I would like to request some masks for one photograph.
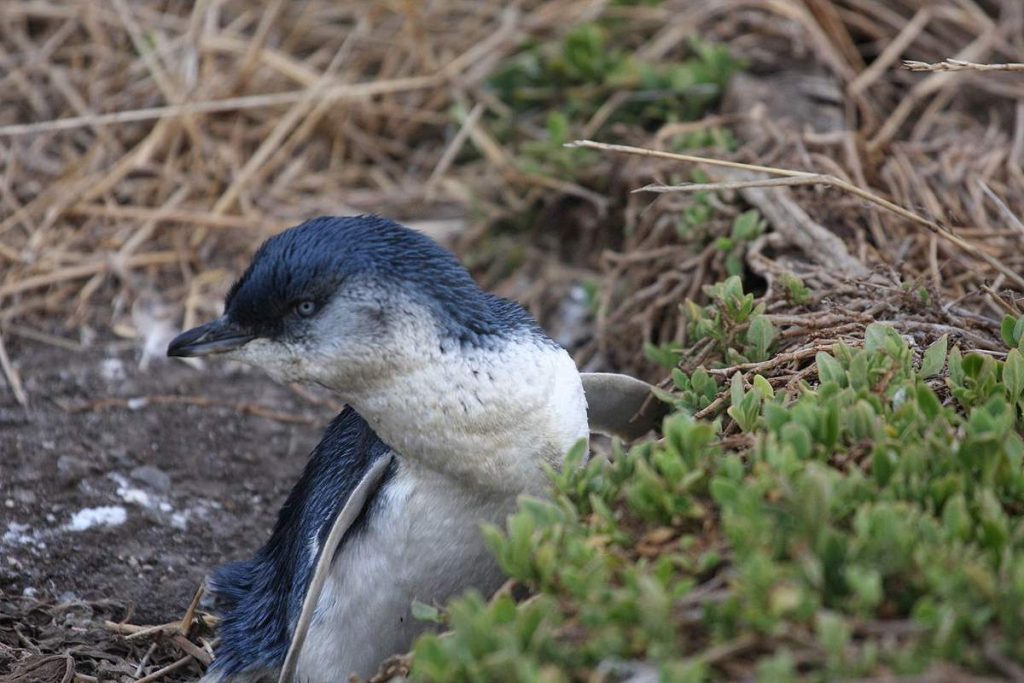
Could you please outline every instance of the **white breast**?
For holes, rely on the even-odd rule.
[[[387,656],[407,651],[416,635],[429,626],[412,619],[411,602],[442,603],[471,587],[490,595],[504,578],[480,535],[481,522],[503,525],[521,493],[543,495],[549,486],[543,465],[560,466],[566,452],[579,440],[588,438],[586,403],[580,375],[566,351],[529,337],[488,349],[445,349],[432,341],[404,350],[400,370],[357,386],[346,397],[383,440],[396,451],[400,470],[379,494],[367,526],[344,545],[331,570],[299,662],[299,679],[313,683],[345,682],[351,672],[367,678]]]
[[[510,342],[497,349],[442,352],[427,350],[422,364],[352,398],[353,405],[384,440],[409,459],[435,471],[478,488],[501,490],[512,496],[525,492],[542,493],[548,484],[541,464],[559,467],[566,452],[579,440],[588,438],[586,402],[579,374],[571,357],[562,349],[528,339],[518,342]]]

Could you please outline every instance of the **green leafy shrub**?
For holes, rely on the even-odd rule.
[[[726,270],[730,276],[737,276],[742,275],[744,246],[758,237],[764,232],[765,223],[757,210],[749,210],[736,217],[730,235],[721,237],[716,242],[716,247],[721,251],[727,254],[726,263]]]
[[[711,303],[703,307],[688,299],[684,304],[683,308],[689,323],[689,331],[694,342],[709,338],[723,356],[726,363],[731,365],[741,363],[762,361],[768,359],[778,332],[768,317],[764,316],[764,304],[754,304],[754,294],[744,292],[741,279],[737,274],[722,282],[704,289]],[[648,353],[648,358],[664,365],[668,357],[663,354]],[[679,348],[677,356],[683,351]]]
[[[641,124],[645,122],[658,124],[695,117],[718,98],[738,64],[722,46],[695,41],[691,43],[692,58],[677,62],[649,62],[636,58],[614,38],[612,28],[598,23],[588,23],[573,28],[559,44],[531,44],[491,77],[489,84],[499,98],[519,114],[549,110],[557,102],[568,117],[591,116],[603,103],[610,92],[626,92],[625,103],[610,120]]]
[[[761,377],[736,374],[722,387],[709,371],[674,372],[673,413],[664,424],[664,438],[582,464],[583,449],[575,449],[563,471],[551,474],[555,492],[549,501],[525,499],[504,530],[486,529],[487,539],[507,574],[536,593],[519,607],[503,596],[488,606],[478,595],[457,600],[448,608],[453,634],[419,640],[412,674],[417,680],[584,681],[613,666],[644,666],[666,681],[728,680],[744,673],[767,681],[917,674],[941,659],[981,673],[992,673],[996,658],[1024,664],[1024,447],[1021,418],[1024,366],[1014,322],[1003,327],[1013,348],[1004,360],[951,348],[943,336],[918,357],[891,327],[869,325],[861,349],[839,344],[816,358],[818,380],[787,399]],[[750,332],[758,309],[735,281],[714,288],[714,305],[693,316],[698,325],[736,358],[768,354],[772,334]],[[719,396],[729,411],[712,422],[693,418]]]
[[[669,122],[696,119],[720,98],[729,79],[740,65],[723,47],[698,41],[691,42],[691,57],[680,61],[648,62],[634,56],[616,33],[616,24],[606,21],[577,25],[559,42],[529,44],[488,80],[489,88],[508,109],[504,115],[488,119],[487,123],[497,140],[517,149],[516,162],[522,172],[577,177],[582,169],[592,168],[601,157],[593,150],[564,148],[564,144],[584,134],[595,135],[609,125],[622,124],[653,130]],[[715,128],[692,133],[674,142],[680,148],[710,145],[731,148],[735,142],[725,129]]]

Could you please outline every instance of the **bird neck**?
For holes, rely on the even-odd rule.
[[[497,341],[480,349],[442,343],[427,343],[404,356],[400,371],[380,377],[347,398],[381,438],[414,467],[423,467],[474,487],[515,493],[543,491],[547,484],[543,463],[559,468],[566,452],[579,440],[588,438],[586,403],[579,374],[568,352],[539,337],[523,334],[517,338]]]

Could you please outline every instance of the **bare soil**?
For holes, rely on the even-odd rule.
[[[29,598],[45,603],[113,601],[134,624],[163,623],[181,616],[205,574],[217,564],[251,554],[268,535],[278,509],[333,411],[252,371],[212,363],[201,370],[161,359],[141,370],[134,353],[96,346],[79,352],[7,340],[31,401],[27,408],[17,404],[9,391],[0,391],[0,598]],[[274,417],[241,413],[241,404],[265,406],[281,414]],[[156,396],[178,396],[197,403],[158,403],[139,399]],[[80,530],[106,513],[114,518]],[[118,524],[119,508],[124,510],[124,521]]]

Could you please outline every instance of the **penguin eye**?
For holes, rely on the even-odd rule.
[[[308,317],[314,314],[317,310],[317,306],[315,302],[310,300],[304,300],[295,305],[295,309],[298,314],[303,317]]]

